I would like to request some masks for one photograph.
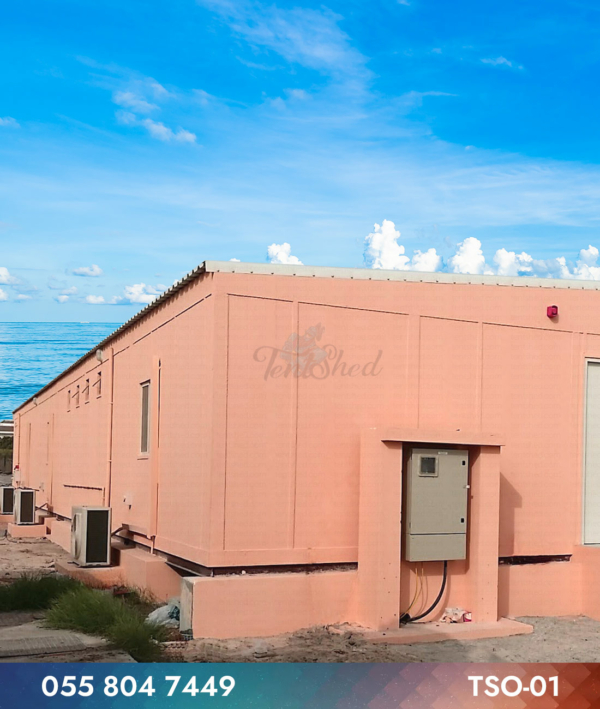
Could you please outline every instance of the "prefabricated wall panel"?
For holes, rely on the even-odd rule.
[[[47,502],[54,513],[69,518],[72,505],[111,505],[114,528],[127,524],[143,544],[153,539],[158,550],[209,566],[228,566],[352,562],[357,561],[360,432],[369,427],[390,427],[445,431],[485,431],[501,436],[500,556],[570,554],[581,539],[581,483],[585,358],[600,358],[600,291],[433,282],[431,275],[421,282],[279,275],[275,266],[273,275],[225,272],[204,273],[105,344],[102,363],[91,355],[16,412],[15,462],[21,467],[21,484],[38,489],[38,506]],[[140,451],[141,384],[150,381],[149,451]],[[67,395],[102,371],[102,396],[67,404]],[[559,304],[560,318],[551,321],[545,314],[548,304]]]

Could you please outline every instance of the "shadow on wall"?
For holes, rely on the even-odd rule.
[[[510,556],[515,554],[515,510],[522,507],[522,497],[502,473],[500,479],[500,545],[499,556]]]

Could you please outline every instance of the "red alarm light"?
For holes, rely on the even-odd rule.
[[[556,305],[551,305],[547,307],[547,316],[550,318],[554,318],[558,316],[558,306]]]

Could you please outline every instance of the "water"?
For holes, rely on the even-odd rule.
[[[12,418],[12,411],[20,404],[33,395],[46,384],[117,328],[121,323],[0,323],[0,419]]]

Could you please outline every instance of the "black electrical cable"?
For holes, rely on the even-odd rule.
[[[444,561],[443,575],[442,584],[438,595],[433,603],[426,611],[415,617],[411,617],[408,613],[404,614],[400,619],[400,624],[404,624],[420,620],[430,614],[436,607],[440,601],[444,593],[447,581],[447,566],[448,562]]]

